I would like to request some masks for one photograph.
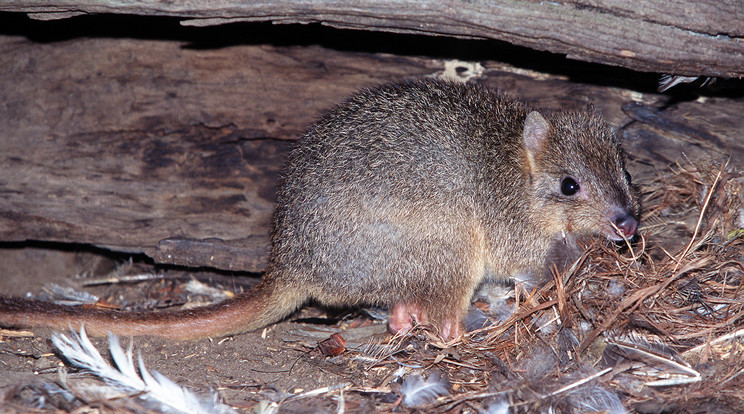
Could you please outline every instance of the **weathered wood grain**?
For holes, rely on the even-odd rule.
[[[420,65],[424,58],[385,66],[386,57],[367,55],[351,59],[341,53],[324,54],[321,48],[254,46],[200,50],[182,48],[178,42],[117,39],[83,39],[47,44],[34,43],[19,37],[0,38],[0,67],[10,69],[0,74],[0,236],[3,241],[36,240],[91,244],[119,251],[144,252],[161,262],[238,270],[259,271],[265,266],[269,227],[278,172],[291,142],[322,110],[362,86],[432,71]]]
[[[336,27],[357,29],[495,39],[535,49],[564,54],[574,59],[626,67],[636,70],[695,76],[741,77],[744,73],[744,10],[738,0],[677,1],[649,0],[630,2],[615,0],[532,1],[525,0],[452,2],[428,1],[336,1],[290,0],[267,2],[247,2],[240,0],[206,0],[186,2],[166,2],[158,0],[123,1],[119,0],[92,1],[88,0],[20,0],[0,2],[0,10],[28,13],[32,18],[43,19],[66,18],[85,13],[108,13],[181,17],[187,25],[213,25],[239,21],[269,21],[277,23],[306,23],[319,22]]]

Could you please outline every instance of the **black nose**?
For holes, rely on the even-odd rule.
[[[613,222],[621,234],[620,235],[626,238],[631,238],[635,233],[639,225],[639,221],[634,217],[628,214],[617,215]]]

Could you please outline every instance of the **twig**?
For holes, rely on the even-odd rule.
[[[704,203],[702,207],[692,236],[689,242],[684,250],[681,255],[680,254],[676,260],[675,267],[671,273],[675,273],[680,265],[681,261],[687,254],[690,250],[695,240],[698,233],[704,217],[704,215],[721,176],[722,170],[727,166],[725,165],[719,170],[706,196]]]
[[[697,346],[686,351],[681,355],[687,355],[693,353],[698,353],[704,349],[704,348],[712,346],[722,342],[726,341],[740,337],[744,337],[744,329],[740,329],[734,332],[724,335],[713,340]]]
[[[541,398],[545,398],[560,394],[584,384],[603,375],[608,372],[612,371],[612,367],[608,367],[594,374],[566,386],[541,397]]]

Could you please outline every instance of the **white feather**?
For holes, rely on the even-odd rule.
[[[628,412],[623,405],[621,401],[616,393],[600,386],[583,387],[569,394],[572,405],[576,408],[578,412],[591,412],[613,414],[623,414]]]
[[[119,391],[137,394],[139,398],[158,405],[161,411],[171,413],[236,413],[233,409],[219,402],[216,394],[209,399],[201,398],[175,383],[166,377],[154,371],[152,375],[145,367],[142,358],[138,355],[139,376],[133,362],[131,343],[126,354],[121,347],[117,336],[109,335],[110,352],[116,368],[108,364],[89,340],[82,327],[80,334],[72,333],[71,337],[58,333],[53,334],[52,341],[67,360],[82,368],[86,369],[105,381],[109,386]]]
[[[665,74],[660,77],[658,88],[658,92],[663,92],[679,84],[684,83],[691,83],[699,78],[695,76],[684,76]]]
[[[405,374],[407,370],[405,366],[400,366],[393,374],[392,381],[397,381],[397,379],[402,378]]]
[[[510,406],[506,398],[502,397],[496,400],[491,402],[487,404],[481,412],[481,414],[508,414]]]
[[[433,371],[425,381],[421,375],[416,374],[405,377],[401,387],[401,393],[403,394],[405,406],[414,407],[424,405],[433,401],[440,396],[449,395],[449,383],[446,377],[442,377],[438,371]]]

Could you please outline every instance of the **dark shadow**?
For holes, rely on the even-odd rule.
[[[301,46],[318,45],[331,49],[347,52],[372,53],[386,53],[404,56],[423,56],[434,58],[458,59],[468,61],[498,61],[521,68],[565,76],[584,83],[632,89],[643,92],[656,92],[659,74],[643,73],[621,68],[572,60],[562,55],[529,49],[494,40],[463,39],[444,36],[433,36],[344,29],[338,29],[318,24],[231,23],[218,26],[200,27],[181,26],[179,18],[123,15],[88,15],[53,21],[35,21],[20,13],[0,13],[0,34],[22,36],[37,42],[48,43],[66,41],[77,38],[124,38],[179,41],[183,43],[183,47],[193,49],[211,49],[250,44],[267,44],[277,46]]]

